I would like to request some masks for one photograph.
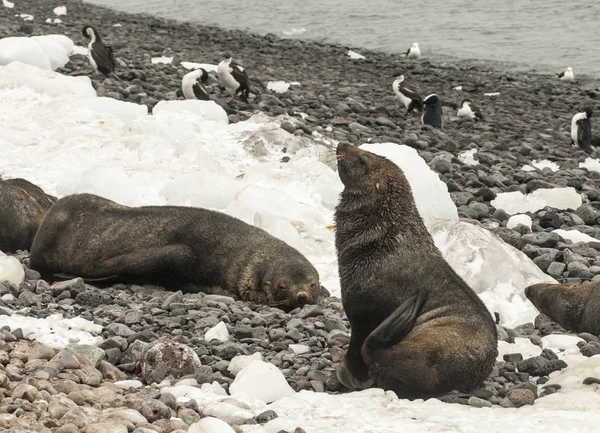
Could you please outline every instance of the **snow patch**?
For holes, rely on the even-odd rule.
[[[552,231],[560,235],[564,239],[568,239],[575,243],[580,242],[587,242],[585,243],[594,242],[600,242],[599,240],[593,237],[579,231],[575,229],[566,230],[562,229],[556,229]]]
[[[54,8],[53,11],[55,15],[62,16],[67,15],[67,7],[65,6],[61,6]]]
[[[572,187],[538,189],[526,195],[518,191],[497,194],[496,198],[490,202],[497,209],[503,209],[509,214],[523,213],[528,212],[535,212],[547,206],[563,210],[566,209],[577,209],[582,203],[581,195]]]
[[[515,227],[520,224],[529,227],[531,230],[532,224],[532,219],[529,215],[523,214],[517,214],[510,217],[507,222],[506,227],[511,229]]]
[[[354,50],[349,50],[347,53],[348,56],[352,59],[356,60],[365,59],[366,57],[357,52],[353,51]]]
[[[152,64],[156,64],[160,63],[167,64],[171,64],[174,58],[175,57],[170,57],[163,56],[159,57],[155,57],[151,58],[151,60]]]
[[[587,157],[584,162],[580,162],[579,164],[579,168],[585,168],[589,170],[589,171],[593,171],[600,172],[600,160],[589,157]]]
[[[458,158],[463,164],[470,166],[474,166],[479,164],[480,163],[476,160],[475,160],[474,156],[477,152],[477,149],[469,149],[471,150],[464,151],[459,153]]]
[[[280,94],[287,92],[289,88],[291,83],[283,81],[269,81],[267,84],[267,89],[277,93],[282,93]]]

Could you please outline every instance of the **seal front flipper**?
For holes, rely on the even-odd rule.
[[[400,342],[410,331],[413,327],[416,320],[420,312],[428,297],[427,290],[420,288],[416,294],[410,297],[404,302],[391,314],[374,330],[370,334],[365,341],[365,345],[369,346],[373,342],[377,342],[385,347],[390,347]]]

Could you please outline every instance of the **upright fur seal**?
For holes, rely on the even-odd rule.
[[[578,333],[586,332],[596,335],[600,335],[600,281],[591,281],[580,284],[558,284],[540,283],[529,286],[525,289],[525,295],[541,313],[546,315],[566,329]]]
[[[42,219],[56,198],[47,194],[40,188],[34,184],[22,178],[0,180],[0,250],[6,253],[18,250],[29,250]]]
[[[363,388],[374,384],[385,389],[391,389],[400,397],[410,398],[434,396],[455,390],[465,392],[480,386],[492,370],[497,354],[497,334],[493,318],[481,300],[451,268],[435,245],[417,210],[408,181],[399,167],[388,159],[354,147],[347,143],[340,143],[337,148],[338,173],[345,187],[335,213],[336,232],[335,236],[343,305],[351,325],[351,336],[348,350],[337,371],[338,379],[349,389]]]
[[[189,291],[218,286],[239,299],[278,307],[287,310],[309,303],[317,303],[320,287],[318,273],[306,258],[292,247],[261,229],[222,213],[198,208],[171,206],[128,207],[92,194],[76,194],[58,200],[46,215],[34,240],[30,255],[32,268],[46,276],[55,273],[64,273],[90,279],[110,279],[141,284],[149,283]]]

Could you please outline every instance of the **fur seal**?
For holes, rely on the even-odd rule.
[[[586,332],[596,335],[600,335],[600,281],[591,281],[580,284],[562,284],[540,283],[528,286],[525,290],[525,295],[539,311],[549,317],[567,330],[578,333]]]
[[[477,295],[453,270],[436,247],[417,210],[408,181],[400,168],[388,159],[354,147],[347,143],[340,143],[337,148],[338,174],[345,187],[335,212],[336,232],[335,237],[343,306],[351,325],[351,335],[348,350],[337,370],[338,379],[349,389],[360,389],[372,385],[393,390],[400,398],[426,398],[454,391],[467,392],[481,385],[493,368],[497,354],[497,333],[493,318]]]
[[[274,306],[287,310],[317,302],[320,290],[319,275],[310,262],[299,252],[281,240],[238,219],[219,212],[198,208],[171,206],[128,207],[92,194],[75,194],[58,200],[46,215],[34,240],[30,256],[31,267],[45,276],[58,273],[96,280],[120,281],[141,284],[158,284],[170,289],[196,291],[217,286],[229,294],[241,300]]]
[[[47,194],[38,186],[22,178],[0,180],[0,250],[6,253],[18,250],[29,250],[42,219],[56,198]]]

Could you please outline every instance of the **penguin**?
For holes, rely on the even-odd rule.
[[[87,38],[91,40],[88,46],[88,58],[95,71],[95,72],[104,74],[105,76],[109,76],[115,69],[117,63],[113,53],[112,47],[103,43],[97,30],[93,27],[89,25],[85,25],[82,30],[83,35]]]
[[[568,67],[565,71],[558,74],[558,78],[562,81],[574,81],[574,74],[572,68],[573,67]]]
[[[443,117],[442,102],[436,94],[432,94],[423,99],[423,114],[421,120],[423,125],[429,125],[438,128],[443,128]]]
[[[458,110],[457,115],[460,119],[460,117],[466,117],[472,119],[483,120],[483,116],[481,112],[478,107],[474,105],[470,99],[464,99],[461,103],[460,107]]]
[[[592,130],[591,119],[593,112],[591,108],[587,107],[584,111],[574,115],[571,122],[571,143],[573,146],[577,146],[589,153],[592,149]]]
[[[397,76],[392,85],[392,88],[395,94],[400,100],[406,108],[406,114],[408,114],[415,109],[422,111],[423,102],[421,98],[416,89],[409,88],[403,84],[405,79],[404,75]]]
[[[204,68],[200,68],[187,73],[182,79],[181,89],[177,92],[178,96],[182,96],[188,99],[211,100],[207,89],[202,85],[207,82],[209,76],[207,72]]]
[[[233,99],[235,95],[239,94],[243,102],[247,103],[250,89],[249,86],[249,82],[247,74],[243,67],[233,62],[231,55],[226,54],[224,59],[217,65],[217,72],[219,79],[226,89],[230,93],[231,97],[227,98],[226,103],[228,103]]]
[[[417,59],[420,57],[421,53],[418,43],[414,42],[411,47],[407,50],[406,54],[405,54],[408,59]]]

